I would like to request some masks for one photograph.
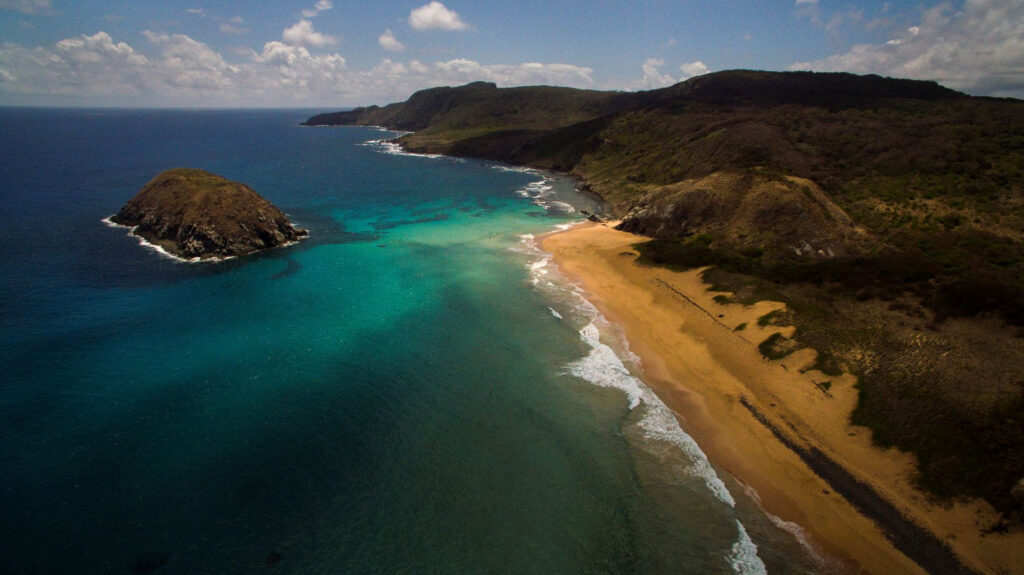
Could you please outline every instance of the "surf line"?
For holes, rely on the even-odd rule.
[[[602,331],[598,326],[613,326],[594,304],[587,299],[584,290],[561,275],[551,255],[540,250],[534,237],[530,235],[522,237],[527,249],[536,259],[528,265],[534,289],[543,289],[539,278],[549,276],[546,285],[575,296],[578,302],[572,307],[587,323],[577,331],[578,337],[590,348],[585,356],[570,362],[564,368],[567,373],[598,387],[616,389],[625,394],[629,410],[638,413],[637,426],[646,440],[667,444],[679,451],[687,465],[686,473],[703,481],[712,496],[735,512],[736,501],[696,441],[684,431],[674,412],[643,381],[628,369],[616,349],[602,340]],[[739,518],[734,516],[736,536],[727,556],[732,571],[738,575],[761,575],[768,572],[758,553],[758,549]],[[627,347],[620,352],[628,354],[628,339],[621,335],[619,344]],[[549,274],[553,267],[554,282]]]

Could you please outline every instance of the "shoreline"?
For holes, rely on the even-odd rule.
[[[601,213],[595,215],[605,218],[613,212],[612,207],[601,194],[593,190],[588,182],[581,176],[568,172],[532,166],[525,164],[513,164],[499,160],[484,158],[474,158],[483,161],[517,171],[535,172],[541,174],[549,174],[573,180],[576,192],[598,203],[601,208]],[[460,160],[475,159],[471,156],[461,156],[449,154],[441,154],[410,150],[406,142],[399,141],[404,136],[416,132],[398,130],[379,125],[352,125],[324,125],[319,127],[368,127],[397,134],[393,137],[368,141],[364,143],[377,143],[387,148],[383,153],[423,157],[432,159],[441,158],[451,158]]]
[[[139,226],[131,226],[115,223],[111,219],[115,214],[100,219],[102,223],[111,228],[128,230],[127,236],[137,239],[142,248],[156,252],[159,256],[180,264],[221,263],[237,259],[257,252],[251,252],[242,256],[228,256],[224,257],[212,256],[208,258],[197,257],[193,258],[186,258],[176,255],[157,243],[153,243],[143,236],[134,232]],[[308,235],[303,238],[283,243],[270,249],[290,247],[309,237]]]
[[[994,510],[979,502],[936,505],[910,483],[916,462],[911,455],[871,445],[870,430],[849,425],[849,415],[857,401],[854,376],[829,377],[808,368],[817,353],[805,348],[782,360],[765,361],[756,345],[776,331],[791,336],[793,327],[759,326],[756,319],[785,305],[778,302],[759,302],[752,306],[717,303],[697,270],[682,272],[637,265],[632,245],[646,238],[614,230],[604,224],[584,223],[539,237],[538,242],[562,272],[583,289],[589,301],[626,334],[631,350],[642,359],[643,380],[677,414],[687,433],[693,436],[712,461],[754,492],[766,512],[787,523],[799,524],[821,548],[841,562],[840,572],[903,573],[1020,573],[1024,567],[1024,535],[984,536],[977,525]]]

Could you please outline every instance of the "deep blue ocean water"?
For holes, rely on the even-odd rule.
[[[714,470],[664,406],[633,375],[639,372],[625,342],[538,251],[531,237],[581,219],[580,211],[601,209],[563,178],[476,161],[403,155],[379,140],[394,135],[370,128],[302,128],[298,124],[315,111],[0,110],[0,573],[707,573],[810,572],[822,567],[784,526],[765,515],[730,477]],[[181,263],[161,255],[104,222],[157,173],[170,167],[198,167],[250,185],[312,233],[300,244],[222,263]]]

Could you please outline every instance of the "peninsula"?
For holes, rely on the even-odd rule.
[[[308,231],[293,226],[286,215],[248,186],[199,169],[178,168],[161,172],[152,180],[115,215],[109,219],[113,223],[134,228],[132,233],[178,257],[186,259],[220,259],[244,255],[260,250],[283,245],[307,237]]]
[[[591,223],[547,239],[543,245],[626,335],[643,360],[645,381],[680,415],[711,458],[758,493],[768,512],[801,525],[854,572],[1024,573],[1024,317],[1024,101],[971,97],[930,82],[845,74],[733,70],[701,76],[660,90],[631,93],[590,91],[546,86],[503,88],[484,82],[419,91],[404,102],[313,116],[306,125],[377,125],[408,132],[397,140],[408,151],[474,157],[569,173],[579,179],[581,189],[604,198],[617,221],[615,227]]]

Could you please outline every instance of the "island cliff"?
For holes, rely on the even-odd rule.
[[[244,255],[263,249],[279,246],[305,237],[308,232],[291,224],[286,215],[248,186],[202,170],[179,168],[164,171],[157,175],[110,220],[114,223],[135,228],[132,233],[176,256],[187,259],[218,259]]]

